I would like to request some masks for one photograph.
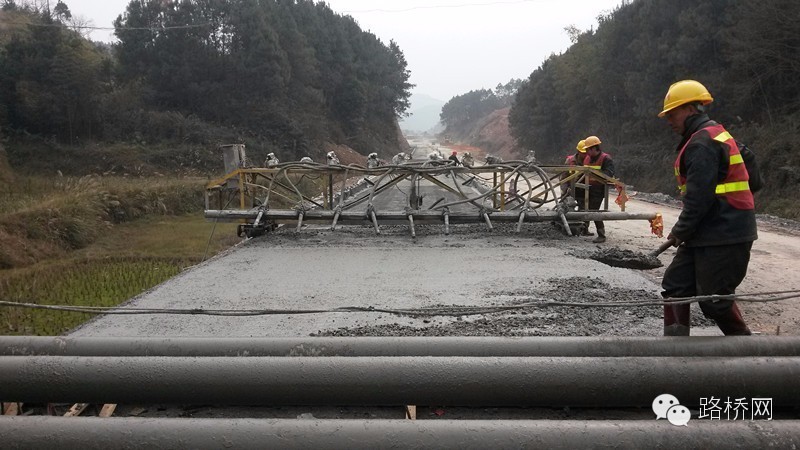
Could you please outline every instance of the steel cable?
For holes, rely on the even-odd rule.
[[[765,303],[800,298],[800,289],[774,292],[686,297],[671,299],[660,299],[618,302],[572,302],[552,300],[541,298],[529,298],[526,302],[514,305],[490,306],[457,306],[459,305],[400,309],[369,306],[350,306],[322,309],[215,309],[193,308],[187,309],[165,308],[109,307],[89,306],[47,305],[27,302],[0,301],[0,307],[11,307],[31,309],[41,309],[94,314],[125,315],[163,314],[180,315],[244,316],[281,315],[295,315],[352,312],[370,312],[391,314],[405,316],[464,316],[486,314],[532,308],[559,307],[602,308],[617,307],[643,307],[688,304],[703,301],[733,300],[754,303]]]

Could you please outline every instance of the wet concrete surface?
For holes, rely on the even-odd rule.
[[[252,240],[187,271],[126,303],[125,306],[144,308],[267,309],[327,309],[350,306],[384,308],[420,308],[438,306],[493,306],[514,305],[539,299],[584,302],[643,300],[659,298],[659,287],[639,271],[610,267],[587,257],[599,248],[587,239],[563,236],[550,224],[526,224],[520,234],[514,233],[512,225],[500,225],[490,233],[481,225],[454,225],[450,237],[443,234],[441,226],[417,226],[417,239],[411,238],[406,226],[386,226],[378,236],[371,227],[345,227],[332,232],[322,227],[307,227],[297,234],[291,226]],[[504,336],[543,335],[661,335],[661,307],[614,308],[536,307],[472,316],[458,316],[458,312],[430,317],[396,315],[383,312],[336,312],[238,317],[191,315],[113,315],[96,318],[72,332],[73,336],[246,336],[487,335]],[[705,322],[698,310],[693,316],[699,326]]]
[[[656,256],[619,248],[612,247],[601,249],[589,255],[590,258],[598,261],[613,267],[617,267],[641,270],[646,270],[658,268],[664,266]]]

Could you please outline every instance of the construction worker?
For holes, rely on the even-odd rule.
[[[377,157],[377,153],[373,152],[368,155],[367,162],[367,167],[370,169],[376,168],[380,165]]]
[[[278,165],[279,161],[277,157],[276,157],[274,153],[268,153],[264,165],[267,167],[274,167]]]
[[[335,151],[329,151],[326,156],[327,164],[330,165],[338,165],[341,163],[340,162],[337,156],[334,152]]]
[[[585,158],[586,149],[585,146],[585,140],[580,140],[576,147],[576,153],[573,155],[569,155],[567,156],[564,164],[570,166],[582,165],[583,161]]]
[[[462,165],[469,168],[473,167],[474,163],[474,159],[470,152],[465,152],[462,158]]]
[[[602,143],[597,136],[590,136],[585,139],[584,143],[586,154],[583,161],[583,165],[599,171],[608,176],[613,177],[615,173],[614,165],[610,155],[602,151],[601,146]],[[588,175],[589,191],[589,210],[599,210],[605,198],[605,181],[599,179]],[[594,221],[598,236],[591,242],[596,243],[603,243],[607,240],[603,221]],[[585,227],[588,233],[588,222],[586,222]]]
[[[714,100],[705,86],[695,80],[683,80],[672,85],[667,92],[661,112],[658,116],[666,119],[673,131],[682,136],[674,166],[674,172],[682,195],[683,207],[680,216],[668,236],[677,251],[662,280],[663,296],[667,298],[733,294],[746,275],[752,244],[757,238],[757,229],[754,211],[754,199],[748,183],[749,175],[735,140],[721,125],[711,120],[706,113],[706,106]],[[751,335],[736,303],[730,300],[700,301],[700,306],[705,316],[714,320],[725,335]],[[688,336],[690,331],[690,308],[688,304],[664,306],[664,334]]]
[[[305,156],[301,158],[299,162],[305,164],[313,164],[313,159],[307,156]]]
[[[488,165],[495,165],[502,164],[504,160],[500,157],[491,155],[487,155],[485,158],[485,163]]]
[[[579,211],[586,210],[585,193],[585,189],[575,186],[575,181],[573,181],[568,184],[562,184],[561,186],[562,196],[568,192],[573,191],[574,198],[577,203],[577,208]],[[565,160],[564,165],[571,166],[582,166],[586,155],[585,140],[580,140],[576,146],[576,153],[573,155],[568,155]],[[585,221],[584,225],[580,231],[580,235],[585,236],[593,236],[595,235],[588,230],[589,223]],[[561,178],[566,178],[569,174],[565,173]]]
[[[453,151],[449,157],[447,158],[451,161],[453,161],[455,166],[461,165],[461,163],[458,158],[457,155],[457,151]]]
[[[392,158],[392,165],[398,165],[403,164],[406,160],[411,158],[408,158],[406,154],[407,153],[401,152],[397,154]]]

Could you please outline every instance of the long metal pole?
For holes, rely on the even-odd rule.
[[[650,405],[655,397],[666,392],[676,396],[687,406],[697,405],[700,398],[740,398],[763,397],[774,398],[778,407],[800,406],[800,390],[796,387],[800,374],[800,357],[625,357],[609,358],[587,357],[365,357],[289,358],[267,357],[242,358],[188,357],[114,357],[13,356],[0,358],[0,384],[4,401],[24,402],[143,403],[256,405],[408,405],[505,406],[645,407]]]
[[[656,213],[618,213],[598,211],[587,211],[583,212],[566,212],[565,217],[571,221],[598,220],[651,220],[656,217]],[[259,211],[231,210],[206,210],[205,219],[254,219]],[[537,214],[527,214],[524,220],[528,222],[546,222],[560,219],[560,213],[556,211],[537,211]],[[305,221],[320,221],[330,222],[335,215],[335,211],[323,210],[306,210],[304,217]],[[297,210],[271,210],[265,211],[265,218],[273,220],[297,220]],[[515,211],[496,211],[491,214],[492,221],[501,222],[519,222],[519,213]],[[407,222],[406,211],[383,211],[375,214],[379,220],[395,220]],[[415,219],[442,222],[442,212],[434,210],[415,211]],[[449,213],[451,223],[477,223],[476,214],[472,213],[466,214]],[[364,211],[342,211],[340,217],[342,221],[364,221]]]
[[[718,448],[796,448],[800,443],[800,424],[794,421],[760,421],[756,422],[692,420],[686,427],[676,427],[665,420],[611,421],[581,421],[513,420],[491,421],[467,420],[337,420],[161,418],[72,418],[39,416],[35,417],[0,417],[0,435],[8,436],[13,448],[40,448],[44,445],[55,448],[187,448],[198,449],[215,448],[453,448],[474,449],[501,448],[628,448],[635,449]]]
[[[199,338],[115,337],[72,337],[2,336],[0,340],[0,356],[33,356],[37,355],[66,356],[200,356],[216,357],[229,356],[321,357],[344,356],[354,357],[375,356],[464,356],[483,357],[487,356],[640,357],[659,357],[678,356],[689,357],[800,356],[800,337],[761,336],[756,339],[742,336],[670,337],[486,337],[350,337],[280,338]]]

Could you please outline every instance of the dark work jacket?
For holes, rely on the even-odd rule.
[[[615,177],[615,168],[611,156],[602,151],[596,158],[593,159],[586,153],[584,159],[582,166],[589,166],[596,165],[596,162],[601,159],[604,154],[605,156],[600,167],[600,171],[604,174],[610,177]],[[601,184],[590,183],[590,192],[591,190],[595,196],[605,192],[605,184],[604,180]],[[597,178],[593,179],[597,181]]]
[[[586,166],[590,166],[595,165],[598,160],[605,154],[606,156],[601,165],[600,171],[606,175],[610,177],[615,177],[615,170],[613,161],[610,155],[606,154],[602,151],[597,157],[593,159],[587,154],[584,157],[583,163],[582,165]]]
[[[757,239],[757,230],[754,210],[741,210],[731,207],[723,197],[715,194],[716,185],[726,178],[729,164],[729,156],[726,147],[713,139],[708,133],[693,134],[697,131],[717,124],[705,114],[696,114],[686,119],[685,125],[686,129],[681,142],[677,148],[678,153],[686,145],[680,165],[680,172],[686,176],[686,195],[682,196],[683,208],[677,222],[670,233],[692,247],[723,245],[751,242]]]

